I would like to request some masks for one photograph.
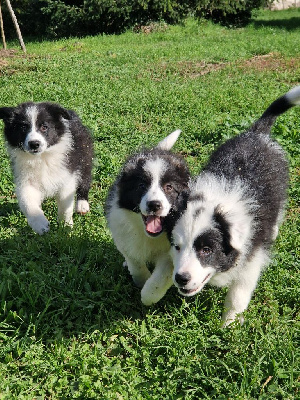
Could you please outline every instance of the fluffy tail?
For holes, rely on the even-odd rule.
[[[256,133],[270,133],[271,128],[275,121],[277,117],[285,112],[290,108],[297,105],[300,105],[300,86],[296,86],[285,94],[273,102],[262,115],[253,125],[250,131]]]
[[[161,141],[160,141],[156,147],[162,150],[169,150],[173,147],[179,136],[181,132],[182,131],[178,129],[170,134],[165,138]]]

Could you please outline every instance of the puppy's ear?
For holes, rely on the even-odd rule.
[[[48,105],[50,113],[55,117],[58,119],[61,117],[67,120],[71,120],[72,119],[76,116],[75,112],[68,110],[57,104],[55,104],[49,103]]]
[[[133,171],[137,172],[141,170],[143,167],[146,161],[145,157],[140,155],[136,155],[138,156],[129,157],[127,161],[125,163],[122,170],[122,177],[124,178],[128,176],[128,174],[131,175]]]
[[[186,209],[189,195],[189,188],[186,188],[179,193],[176,203],[172,206],[171,212],[165,217],[164,224],[164,230],[166,231],[169,241],[171,241],[172,233],[176,223]]]
[[[226,252],[230,252],[232,248],[241,251],[249,239],[251,234],[251,224],[250,217],[247,215],[241,214],[232,210],[224,212],[221,205],[220,205],[214,209],[214,219],[220,227],[223,233],[224,237],[224,243]]]
[[[177,201],[177,208],[180,213],[180,214],[184,211],[186,210],[188,200],[190,192],[190,190],[188,186],[186,186],[185,189],[184,189],[179,193]]]
[[[177,140],[181,132],[181,130],[176,130],[170,134],[165,138],[161,141],[160,141],[156,147],[157,148],[163,150],[169,150],[173,147]]]
[[[5,122],[10,119],[14,112],[15,108],[11,107],[4,107],[0,108],[0,119],[4,120],[4,122]]]

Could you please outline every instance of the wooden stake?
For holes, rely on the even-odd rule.
[[[18,37],[18,39],[20,43],[22,49],[25,54],[26,52],[26,48],[24,43],[23,40],[20,29],[18,24],[17,19],[11,5],[10,0],[6,0],[7,6],[13,21]]]
[[[1,6],[1,0],[0,1],[0,21],[1,35],[3,43],[3,47],[5,51],[7,47],[6,44],[4,29],[2,13]]]

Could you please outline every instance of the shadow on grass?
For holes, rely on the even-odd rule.
[[[298,17],[292,17],[288,19],[260,20],[256,20],[253,22],[253,26],[258,29],[264,27],[269,27],[281,29],[284,29],[288,31],[291,31],[299,29],[300,25],[300,16]]]
[[[1,204],[0,207],[0,217],[6,217],[12,214],[12,213],[16,213],[19,209],[19,207],[17,203],[17,200],[13,200],[10,202],[6,202]]]
[[[62,228],[43,236],[37,236],[27,226],[13,237],[0,241],[0,261],[1,265],[0,276],[0,325],[7,323],[11,332],[16,332],[20,335],[33,335],[38,339],[50,341],[65,337],[77,336],[97,330],[110,329],[116,321],[123,319],[134,319],[142,317],[145,311],[140,301],[140,290],[134,286],[127,272],[122,266],[123,260],[110,239],[99,241],[86,232],[83,225],[80,236],[73,232],[69,232]]]
[[[36,235],[26,223],[20,228],[20,220],[14,229],[15,235],[0,241],[0,331],[9,332],[9,336],[16,336],[26,340],[33,336],[38,340],[49,342],[65,338],[77,337],[97,331],[104,332],[114,332],[121,321],[132,321],[143,319],[151,309],[142,305],[140,295],[140,289],[135,286],[127,270],[123,268],[123,258],[114,245],[103,223],[103,216],[101,212],[98,219],[97,214],[93,219],[75,216],[73,230],[57,226],[56,222],[50,220],[51,230],[48,234],[42,236]],[[155,305],[155,312],[164,313],[167,307],[179,309],[184,302],[174,286],[168,292],[162,301]],[[213,305],[209,303],[211,298],[203,294],[204,309],[210,309]],[[2,209],[4,213],[10,214],[12,210],[17,210],[17,204],[12,204]],[[192,306],[195,299],[185,301]],[[4,222],[11,223],[4,218]]]

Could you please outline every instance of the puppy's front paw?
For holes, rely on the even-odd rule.
[[[50,230],[50,226],[49,222],[44,215],[39,215],[39,216],[27,218],[28,222],[28,223],[35,232],[41,235],[48,232]]]
[[[151,290],[151,288],[148,288],[146,284],[142,289],[141,294],[141,299],[142,303],[146,306],[150,306],[153,304],[157,303],[163,296],[163,294],[162,294],[158,291]]]
[[[64,225],[71,228],[73,227],[73,218],[71,217],[66,219],[65,218]]]
[[[89,204],[88,201],[84,200],[78,200],[76,204],[76,212],[82,215],[83,215],[89,212],[90,210]]]
[[[234,312],[228,313],[228,312],[223,314],[222,319],[223,323],[222,324],[222,328],[230,327],[234,322],[238,322],[241,326],[243,325],[245,320],[242,314],[238,314]]]

